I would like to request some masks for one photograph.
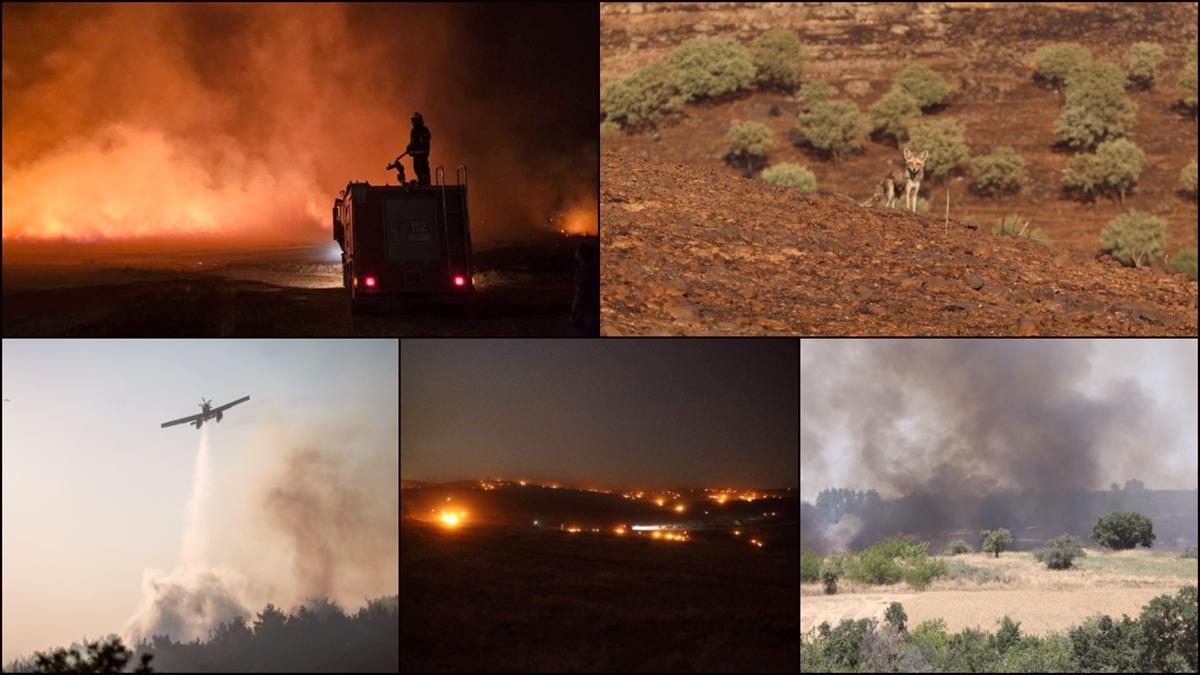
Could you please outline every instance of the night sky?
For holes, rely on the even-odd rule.
[[[785,339],[401,340],[401,479],[437,481],[490,477],[560,480],[588,487],[798,487],[798,341]]]

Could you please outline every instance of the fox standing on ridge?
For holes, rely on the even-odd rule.
[[[908,148],[904,148],[903,153],[905,164],[902,168],[890,173],[879,183],[873,196],[862,202],[860,206],[869,206],[882,200],[886,200],[886,206],[894,209],[898,190],[903,189],[905,202],[904,207],[915,213],[920,184],[924,174],[925,163],[929,155],[929,150],[922,151],[919,155],[912,154]]]

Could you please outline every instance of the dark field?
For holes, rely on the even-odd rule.
[[[525,527],[471,526],[450,530],[428,523],[404,520],[401,527],[400,562],[401,672],[472,670],[505,671],[721,671],[796,672],[799,666],[799,595],[797,551],[794,546],[756,549],[739,540],[713,536],[684,542],[655,541],[643,536],[563,532]]]

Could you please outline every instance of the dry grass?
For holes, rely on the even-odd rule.
[[[926,592],[914,592],[904,584],[868,587],[852,584],[839,584],[839,595],[825,596],[819,584],[802,584],[801,627],[804,632],[824,621],[834,624],[843,619],[881,618],[888,603],[897,601],[903,604],[911,626],[932,618],[943,618],[952,632],[970,626],[994,631],[996,621],[1006,614],[1021,622],[1023,632],[1041,634],[1075,625],[1095,613],[1136,616],[1150,599],[1164,593],[1173,594],[1180,586],[1197,584],[1197,560],[1180,558],[1175,554],[1140,550],[1115,553],[1089,550],[1082,567],[1068,570],[1049,570],[1026,552],[1005,552],[998,559],[986,554],[972,554],[950,557],[975,567],[992,569],[1008,578],[1008,582],[980,584],[966,579],[935,581]]]

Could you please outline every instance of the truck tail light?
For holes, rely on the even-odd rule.
[[[464,287],[466,284],[466,278],[462,275],[453,275],[452,279],[454,286],[459,287]]]
[[[364,283],[365,287],[370,288],[377,288],[377,278],[374,276],[364,276]]]

